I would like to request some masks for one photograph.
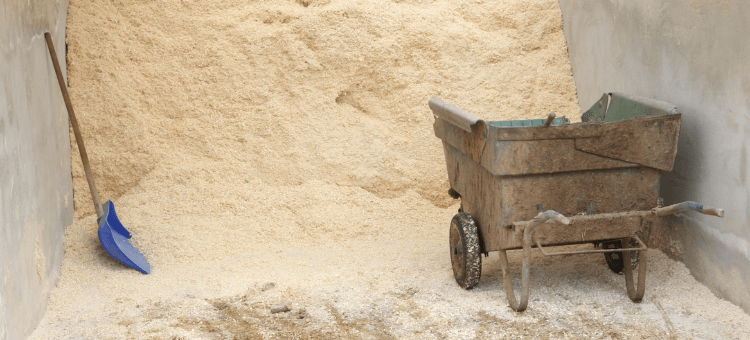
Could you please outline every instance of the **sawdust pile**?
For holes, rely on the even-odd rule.
[[[579,112],[561,25],[560,10],[554,1],[499,3],[430,2],[422,3],[256,1],[170,1],[157,3],[134,1],[71,1],[68,28],[70,91],[77,109],[102,198],[114,200],[142,250],[155,267],[240,254],[260,243],[283,249],[289,242],[347,241],[373,235],[410,233],[429,220],[406,226],[394,222],[398,215],[410,215],[423,200],[443,209],[455,203],[446,193],[448,187],[441,144],[432,131],[433,116],[425,103],[435,94],[491,120],[543,116],[553,111],[575,117]],[[82,170],[75,161],[75,203],[78,219],[94,215]],[[92,250],[77,242],[69,242],[67,253],[91,254]],[[387,214],[382,206],[398,202],[400,214]],[[378,215],[364,221],[363,209]]]
[[[315,2],[273,1],[170,1],[154,3],[135,1],[71,2],[68,37],[71,93],[82,121],[84,136],[88,137],[96,175],[105,197],[116,199],[142,191],[179,191],[183,198],[173,201],[174,206],[190,204],[195,216],[221,213],[215,206],[195,211],[194,203],[213,202],[232,205],[234,200],[192,190],[210,186],[220,193],[256,179],[272,186],[292,187],[315,179],[340,186],[360,187],[380,198],[400,197],[411,189],[442,208],[453,203],[445,194],[447,184],[439,140],[432,134],[432,116],[425,102],[434,94],[491,120],[543,116],[552,111],[577,117],[579,111],[561,24],[561,12],[554,1],[502,3],[492,2],[440,2],[408,3],[364,1]],[[83,190],[78,190],[75,206],[85,213],[94,213]]]
[[[102,198],[115,201],[120,218],[134,235],[132,242],[150,261],[153,274],[146,276],[112,261],[98,243],[93,207],[74,143],[75,222],[67,231],[62,276],[44,319],[32,338],[125,338],[129,339],[248,338],[488,337],[493,334],[614,337],[665,335],[670,328],[626,327],[624,322],[641,316],[597,319],[556,295],[542,291],[536,304],[554,314],[511,314],[497,285],[498,273],[490,257],[483,282],[474,292],[463,292],[454,284],[446,249],[448,223],[458,207],[449,195],[441,143],[434,135],[427,100],[434,94],[486,119],[542,118],[551,111],[577,119],[580,114],[563,34],[560,10],[555,0],[517,1],[206,1],[71,0],[68,21],[68,61],[70,90]],[[602,259],[592,257],[570,265],[566,300],[598,288],[602,296],[581,299],[590,304],[603,297],[637,315],[639,305],[632,305],[621,290],[601,283],[620,278],[604,268]],[[576,277],[592,263],[599,265],[591,285],[577,286]],[[291,299],[293,312],[270,315],[269,307]],[[555,305],[571,305],[586,315],[566,320],[565,311]],[[743,314],[720,325],[735,331]],[[560,323],[538,327],[557,312]],[[724,311],[738,309],[717,300]]]

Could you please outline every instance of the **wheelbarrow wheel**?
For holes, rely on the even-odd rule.
[[[455,279],[459,286],[465,289],[470,289],[474,287],[478,284],[481,274],[481,251],[479,241],[478,229],[474,220],[468,213],[459,213],[454,216],[451,222],[449,238],[451,262]]]
[[[622,252],[615,252],[611,253],[603,253],[608,266],[614,273],[620,274],[624,274],[624,259],[625,257]],[[618,249],[622,248],[621,240],[615,240],[611,241],[602,242],[601,249]],[[633,269],[636,269],[638,266],[638,262],[639,252],[631,252],[631,264]],[[629,247],[632,248],[639,247],[639,244],[635,241],[631,239]]]

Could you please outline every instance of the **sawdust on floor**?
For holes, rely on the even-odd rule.
[[[488,120],[542,118],[552,111],[577,120],[580,115],[557,3],[553,0],[515,1],[205,1],[71,0],[67,41],[70,90],[102,198],[115,201],[121,221],[133,232],[133,244],[144,253],[154,269],[146,276],[112,261],[98,243],[94,212],[80,162],[73,161],[76,220],[67,230],[62,275],[43,320],[31,339],[354,338],[591,337],[612,339],[666,337],[729,338],[750,336],[748,316],[695,281],[684,266],[654,251],[645,303],[632,304],[625,294],[623,278],[609,271],[601,257],[585,256],[552,259],[534,258],[531,309],[520,314],[510,311],[499,285],[499,270],[493,254],[484,262],[484,276],[476,290],[462,291],[453,281],[447,249],[447,229],[458,203],[446,194],[448,186],[441,143],[434,135],[427,100],[435,94]],[[270,307],[292,300],[292,312],[271,314]],[[518,271],[518,254],[510,253]]]

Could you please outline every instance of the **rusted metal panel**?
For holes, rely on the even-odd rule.
[[[554,125],[547,127],[542,125],[538,126],[524,127],[503,127],[495,126],[491,121],[490,128],[496,130],[495,136],[496,140],[515,141],[520,141],[558,139],[582,138],[595,137],[600,135],[605,131],[604,124],[591,124],[581,123],[558,125]]]
[[[586,137],[582,136],[576,138],[576,147],[580,150],[612,158],[644,165],[667,171],[672,169],[677,148],[677,140],[679,135],[681,116],[673,104],[649,98],[640,97],[617,93],[605,93],[601,99],[582,115],[582,122],[602,122],[615,124],[602,124],[603,128],[599,135]]]
[[[573,171],[637,167],[640,165],[609,158],[578,150],[573,139],[521,141],[497,141],[492,138],[493,131],[491,128],[488,145],[485,147],[481,165],[496,175],[525,175]]]
[[[672,120],[681,118],[680,114],[673,115],[649,117],[637,117],[631,120],[615,122],[593,123],[577,123],[560,125],[544,126],[516,127],[501,127],[494,124],[496,122],[490,122],[490,127],[498,130],[495,135],[497,140],[506,140],[510,141],[525,140],[564,139],[569,138],[584,138],[597,137],[617,129],[618,124],[622,124],[633,121],[647,121],[665,119]]]
[[[466,155],[460,152],[455,147],[443,142],[451,187],[461,195],[461,203],[463,211],[473,216],[479,229],[480,241],[483,252],[497,250],[499,240],[502,236],[498,234],[497,221],[499,221],[501,210],[502,189],[497,178]]]
[[[612,123],[585,123],[553,126],[521,127],[500,127],[490,126],[489,136],[490,140],[511,142],[522,141],[555,140],[576,139],[575,148],[582,151],[596,155],[626,162],[639,164],[667,171],[672,169],[677,150],[677,142],[679,135],[681,119],[681,113],[672,115],[651,117],[640,117],[629,120]],[[503,143],[489,143],[490,147],[501,147]],[[491,164],[497,160],[487,159],[485,164]]]
[[[472,132],[468,132],[461,128],[441,118],[436,118],[434,124],[434,129],[436,136],[455,148],[462,153],[468,156],[476,162],[480,162],[481,157],[487,140],[487,130],[483,121],[479,121],[471,126]]]
[[[547,124],[547,120],[543,119],[536,119],[516,120],[498,121],[494,121],[488,122],[490,125],[500,127],[518,127],[541,126],[560,125],[569,123],[569,120],[564,116],[560,118],[554,118]]]
[[[582,151],[611,158],[639,164],[666,171],[672,171],[677,150],[677,144],[681,122],[681,114],[674,114],[670,115],[644,118],[640,118],[614,123],[602,123],[605,129],[600,136],[587,138],[576,138],[575,147]]]
[[[500,211],[499,218],[493,220],[492,226],[504,241],[488,243],[494,248],[510,249],[519,245],[514,234],[505,227],[516,221],[531,220],[537,213],[537,204],[542,204],[543,208],[556,211],[566,216],[575,216],[583,214],[597,214],[636,210],[647,210],[656,207],[658,198],[659,184],[659,170],[641,167],[634,168],[558,173],[543,175],[508,177],[498,176],[501,187]]]
[[[659,184],[659,170],[644,167],[624,168],[589,171],[562,172],[529,176],[497,176],[453,147],[445,143],[446,161],[451,187],[461,195],[463,211],[472,215],[475,219],[480,231],[482,247],[485,252],[512,248],[518,245],[512,240],[517,236],[505,227],[516,221],[533,219],[537,212],[537,204],[542,204],[545,208],[554,210],[566,216],[573,216],[585,213],[607,213],[632,210],[647,210],[657,207]]]
[[[503,201],[504,219],[498,222],[506,226],[514,221],[533,219],[537,212],[537,204],[542,204],[545,210],[550,209],[567,216],[571,216],[586,213],[604,213],[634,210],[644,210],[656,207],[659,187],[659,171],[648,167],[543,174],[531,176],[499,176],[495,179],[501,184]]]

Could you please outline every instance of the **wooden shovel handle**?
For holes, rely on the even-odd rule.
[[[53,63],[57,78],[64,100],[67,110],[70,122],[73,128],[79,150],[90,190],[93,202],[95,206],[97,217],[101,217],[103,213],[97,189],[94,180],[83,140],[73,109],[67,90],[66,84],[61,71],[50,33],[45,33],[45,37],[50,55]]]

